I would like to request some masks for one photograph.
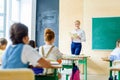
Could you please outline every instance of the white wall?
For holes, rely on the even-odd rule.
[[[83,50],[82,53],[85,53],[83,54],[91,56],[88,60],[88,74],[104,74],[108,75],[109,69],[109,63],[101,60],[102,57],[106,57],[110,55],[111,50],[92,50],[92,18],[95,17],[113,16],[120,16],[120,0],[60,0],[60,20],[59,25],[60,23],[59,29],[60,34],[59,46],[61,51],[65,54],[70,54],[70,42],[69,31],[71,31],[72,30],[74,25],[74,21],[77,19],[81,20],[81,27],[85,30],[86,36],[86,41],[83,46]]]

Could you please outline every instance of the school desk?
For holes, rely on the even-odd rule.
[[[118,71],[118,80],[120,80],[120,68],[118,67],[110,67],[110,71]],[[115,80],[114,78],[113,80]]]
[[[61,66],[63,65],[58,64],[60,65],[55,64],[57,65],[54,65],[50,68],[54,69],[54,73],[52,74],[40,75],[35,75],[35,80],[58,80],[58,69],[63,67]]]
[[[104,61],[109,62],[109,67],[112,67],[112,61],[110,61],[108,57],[105,57],[101,59]],[[110,69],[109,73],[109,77],[112,77],[112,71]]]
[[[68,60],[72,61],[72,64],[76,61],[78,61],[78,64],[83,64],[84,66],[84,80],[87,80],[87,58],[90,56],[85,56],[81,55],[83,56],[67,56],[62,58],[62,60]],[[66,65],[68,64],[63,64],[63,67],[61,68],[65,69],[63,68],[72,69],[73,65],[69,65],[70,64]],[[68,80],[69,75],[67,73],[66,78],[66,80]]]

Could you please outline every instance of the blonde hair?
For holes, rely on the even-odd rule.
[[[47,28],[44,30],[44,40],[46,41],[50,41],[55,38],[55,35],[54,31],[51,30],[53,29]]]
[[[80,24],[80,21],[78,20],[74,21]]]
[[[117,40],[116,43],[116,47],[120,47],[119,44],[120,44],[120,40]]]

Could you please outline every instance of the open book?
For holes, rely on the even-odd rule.
[[[56,61],[51,61],[50,63],[53,65],[58,65],[60,64]]]
[[[79,36],[78,35],[77,33],[71,33],[70,31],[70,36],[75,39]]]

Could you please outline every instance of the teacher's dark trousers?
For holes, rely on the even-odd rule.
[[[81,51],[82,45],[83,44],[79,43],[72,42],[71,45],[71,53],[74,55],[79,55]]]

